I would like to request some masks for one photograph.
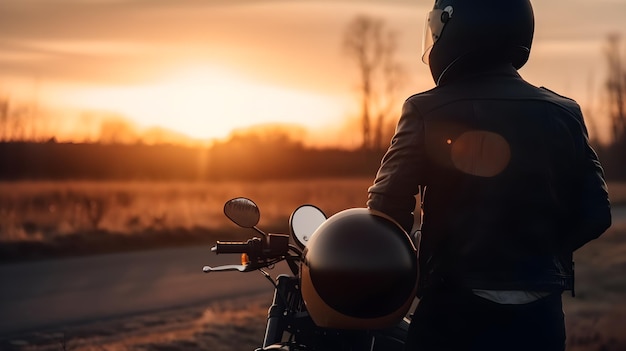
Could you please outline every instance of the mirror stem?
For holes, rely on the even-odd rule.
[[[255,226],[253,226],[252,229],[253,229],[257,232],[263,236],[263,238],[267,238],[266,232],[265,234],[262,230],[261,230]]]

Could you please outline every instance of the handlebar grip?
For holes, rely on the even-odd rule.
[[[223,242],[217,241],[216,245],[211,250],[217,254],[226,253],[235,253],[233,254],[242,253],[248,253],[251,247],[250,242]]]

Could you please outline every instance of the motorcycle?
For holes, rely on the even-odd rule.
[[[228,200],[224,206],[224,213],[231,221],[243,228],[253,229],[261,237],[253,237],[244,242],[218,241],[210,250],[216,254],[241,254],[241,265],[227,265],[215,267],[206,266],[202,269],[205,273],[214,272],[235,271],[243,273],[255,271],[259,271],[270,281],[274,288],[273,299],[269,308],[265,333],[261,347],[254,351],[273,350],[293,350],[384,351],[403,350],[404,344],[408,331],[410,319],[403,314],[403,318],[393,326],[382,329],[338,329],[318,326],[311,317],[302,294],[302,264],[307,243],[318,227],[326,221],[327,217],[322,210],[312,205],[303,205],[294,210],[289,219],[290,235],[266,233],[257,227],[260,217],[260,212],[258,207],[251,199],[241,197]],[[282,261],[286,262],[292,274],[281,274],[274,279],[267,271]]]

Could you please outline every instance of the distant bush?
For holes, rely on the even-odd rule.
[[[229,141],[215,144],[212,148],[171,145],[117,144],[82,144],[62,143],[0,142],[0,180],[174,180],[195,181],[218,180],[249,180],[367,176],[375,174],[383,152],[352,151],[341,149],[321,149],[305,148],[299,143],[284,139],[265,140],[251,136],[243,137],[234,137]]]

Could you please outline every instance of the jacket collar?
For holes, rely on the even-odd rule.
[[[451,83],[476,77],[495,76],[505,76],[517,78],[521,78],[519,74],[512,64],[507,62],[503,63],[486,63],[478,64],[474,62],[466,61],[457,61],[459,62],[452,63],[442,74],[437,85],[442,86]]]

